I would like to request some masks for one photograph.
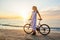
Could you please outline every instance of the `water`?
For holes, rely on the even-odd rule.
[[[0,24],[4,24],[12,25],[16,26],[14,25],[20,26],[24,26],[25,24],[26,23],[22,20],[18,19],[0,19]],[[0,25],[0,29],[15,29],[19,27],[6,26],[2,26]]]
[[[0,24],[5,24],[12,25],[23,26],[27,23],[26,22],[22,20],[18,19],[0,19]],[[10,26],[4,26],[0,25],[0,29],[22,29],[20,27],[16,27]],[[52,31],[60,32],[60,28],[56,27],[58,28],[53,28],[55,27],[51,28],[51,32]]]
[[[56,33],[54,32],[60,33],[60,28],[51,28],[51,32],[53,32]]]
[[[17,25],[21,25],[25,23],[21,20],[17,19],[0,19],[0,24],[8,24]]]

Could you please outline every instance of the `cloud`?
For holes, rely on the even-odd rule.
[[[60,20],[59,17],[60,19],[60,10],[49,10],[41,12],[43,18],[48,19],[53,19]]]
[[[47,6],[46,8],[40,10],[43,11],[49,11],[60,10],[60,5],[56,6],[49,6],[51,7]]]
[[[44,22],[49,25],[51,26],[49,27],[53,26],[51,27],[60,27],[60,10],[59,9],[57,10],[49,10],[41,12],[42,17],[43,21]]]
[[[51,16],[55,16],[58,15],[56,16],[60,15],[60,10],[50,10],[45,12],[48,14],[46,15]]]

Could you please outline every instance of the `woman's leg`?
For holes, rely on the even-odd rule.
[[[32,35],[35,35],[36,33],[36,21],[33,21],[32,26],[33,31]]]

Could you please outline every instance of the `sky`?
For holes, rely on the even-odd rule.
[[[8,18],[13,18],[11,17],[15,18],[13,17],[19,18],[20,16],[20,19],[25,18],[27,18],[31,12],[32,11],[31,7],[32,9],[32,6],[37,6],[38,9],[41,14],[42,17],[44,22],[42,23],[47,22],[49,24],[51,24],[51,26],[59,26],[60,28],[60,0],[0,0],[0,18],[5,18],[3,17]]]

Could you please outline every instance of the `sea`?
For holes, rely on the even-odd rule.
[[[23,29],[23,28],[26,23],[25,21],[18,19],[0,19],[0,29],[15,29],[20,30],[18,29]],[[58,27],[50,27],[51,31],[60,33],[60,28]]]

